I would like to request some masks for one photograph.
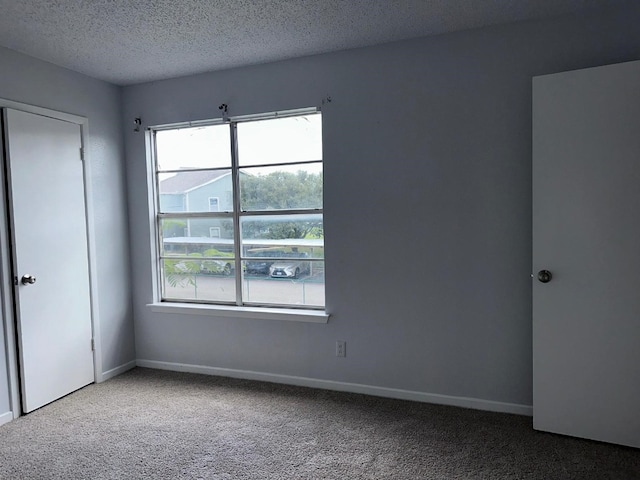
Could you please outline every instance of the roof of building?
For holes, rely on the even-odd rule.
[[[174,175],[170,177],[160,181],[160,194],[179,194],[186,193],[194,189],[217,180],[231,173],[227,170],[200,170],[192,171],[186,170],[182,172],[178,172]]]
[[[324,239],[305,239],[287,238],[285,239],[242,239],[243,245],[270,247],[288,246],[317,247],[324,247]],[[191,244],[230,245],[234,245],[234,239],[211,237],[167,237],[162,240],[165,244],[176,245]]]

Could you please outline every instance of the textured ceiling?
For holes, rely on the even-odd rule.
[[[629,0],[0,0],[0,45],[100,79],[122,85],[278,60],[502,23],[558,15],[583,9],[621,4]]]

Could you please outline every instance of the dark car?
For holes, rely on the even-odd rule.
[[[264,250],[266,251],[249,252],[247,256],[252,257],[264,257],[258,260],[247,260],[245,266],[245,273],[260,275],[268,275],[270,268],[274,261],[265,259],[271,257],[282,257],[287,255],[282,251]]]

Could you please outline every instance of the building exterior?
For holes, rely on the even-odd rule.
[[[179,172],[161,180],[159,187],[159,197],[160,211],[167,213],[188,212],[192,213],[221,212],[231,212],[233,207],[232,182],[230,172],[223,170],[213,171],[189,171]],[[166,220],[163,225],[163,234],[165,238],[179,237],[232,238],[231,220],[216,218],[204,218]]]

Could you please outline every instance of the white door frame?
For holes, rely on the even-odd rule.
[[[0,109],[9,108],[69,122],[80,126],[83,155],[83,171],[85,206],[85,216],[87,232],[91,321],[92,335],[95,347],[93,352],[94,370],[94,381],[98,383],[103,381],[97,284],[96,244],[91,176],[91,163],[88,151],[88,118],[0,98]],[[9,380],[10,404],[14,419],[19,417],[22,411],[20,393],[19,370],[13,293],[14,288],[11,267],[11,241],[8,229],[8,211],[6,185],[4,168],[0,168],[0,196],[1,200],[0,217],[0,297],[4,322],[6,350]]]

